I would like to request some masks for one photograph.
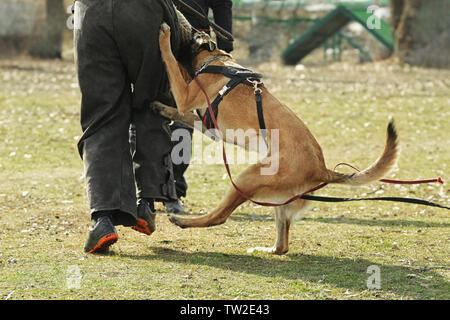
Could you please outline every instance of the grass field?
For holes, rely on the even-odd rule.
[[[82,250],[90,223],[82,174],[82,164],[76,150],[76,142],[81,134],[79,123],[79,91],[72,62],[39,61],[20,58],[0,62],[0,299],[335,299],[450,299],[449,211],[421,206],[396,203],[364,202],[337,204],[313,203],[310,211],[291,228],[290,252],[283,256],[246,252],[249,247],[273,245],[276,233],[272,209],[246,203],[237,209],[226,224],[208,229],[180,229],[170,224],[163,211],[159,214],[157,232],[149,238],[123,226],[118,228],[120,239],[108,255],[87,255]],[[395,118],[402,148],[398,166],[389,177],[400,179],[420,179],[441,176],[447,183],[450,177],[450,71],[428,70],[381,63],[362,65],[336,63],[325,66],[307,66],[305,70],[283,67],[275,63],[265,63],[254,69],[265,74],[265,85],[305,121],[323,148],[328,167],[344,161],[362,168],[368,165],[380,155],[384,144],[386,126],[390,116]],[[184,203],[193,215],[202,214],[213,208],[230,185],[222,165],[194,165],[186,172],[190,189]],[[397,196],[422,198],[450,206],[449,185],[394,186],[376,183],[366,187],[329,186],[316,194],[336,196]],[[381,278],[381,289],[367,289],[368,266],[379,266]],[[74,270],[79,270],[82,277],[79,288],[70,288],[69,281]],[[246,166],[237,164],[232,170],[235,176]]]

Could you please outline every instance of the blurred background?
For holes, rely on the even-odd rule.
[[[285,64],[312,63],[321,63],[331,60],[346,60],[358,62],[375,61],[394,57],[401,63],[438,68],[448,68],[450,64],[450,20],[447,16],[450,8],[450,0],[358,0],[352,1],[314,0],[289,0],[279,1],[257,0],[233,0],[234,30],[239,58],[244,59],[250,55],[252,63],[281,59]],[[27,56],[46,59],[64,59],[69,60],[73,58],[71,23],[71,8],[72,0],[0,0],[0,57]]]

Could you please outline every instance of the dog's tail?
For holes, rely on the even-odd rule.
[[[327,183],[339,183],[353,185],[363,185],[382,179],[392,168],[395,164],[399,152],[398,143],[398,137],[393,120],[391,120],[387,128],[387,138],[384,151],[380,158],[367,168],[359,172],[351,174],[344,174],[329,170],[328,171],[329,177]]]

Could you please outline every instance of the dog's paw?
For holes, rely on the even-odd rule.
[[[150,104],[150,108],[156,113],[158,113],[162,110],[164,109],[164,105],[163,107],[159,102],[155,101],[157,102],[154,102]]]
[[[169,215],[168,217],[170,222],[174,224],[175,225],[176,225],[181,228],[185,228],[185,226],[181,224],[181,223],[176,216],[172,215]]]
[[[170,26],[165,22],[163,22],[160,27],[160,28],[162,31],[166,30],[170,31]]]
[[[163,22],[160,27],[160,39],[170,37],[170,27],[167,23]]]

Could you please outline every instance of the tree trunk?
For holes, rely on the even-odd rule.
[[[396,30],[396,45],[397,55],[403,62],[409,56],[414,49],[414,28],[417,21],[418,14],[423,1],[424,0],[405,0],[402,12],[399,18]]]
[[[391,0],[391,21],[396,40],[395,47],[395,54],[399,59],[401,63],[407,63],[427,67],[446,68],[450,68],[450,56],[447,54],[450,50],[450,20],[447,16],[450,11],[450,1],[446,0]]]
[[[396,31],[400,22],[404,7],[405,1],[406,0],[391,0],[390,3],[391,23],[390,21],[392,31],[393,31],[394,35]]]
[[[64,0],[46,0],[46,22],[44,27],[30,44],[29,51],[30,55],[35,57],[51,59],[60,59],[62,56],[62,49],[64,28],[66,27],[66,17],[64,5]]]

